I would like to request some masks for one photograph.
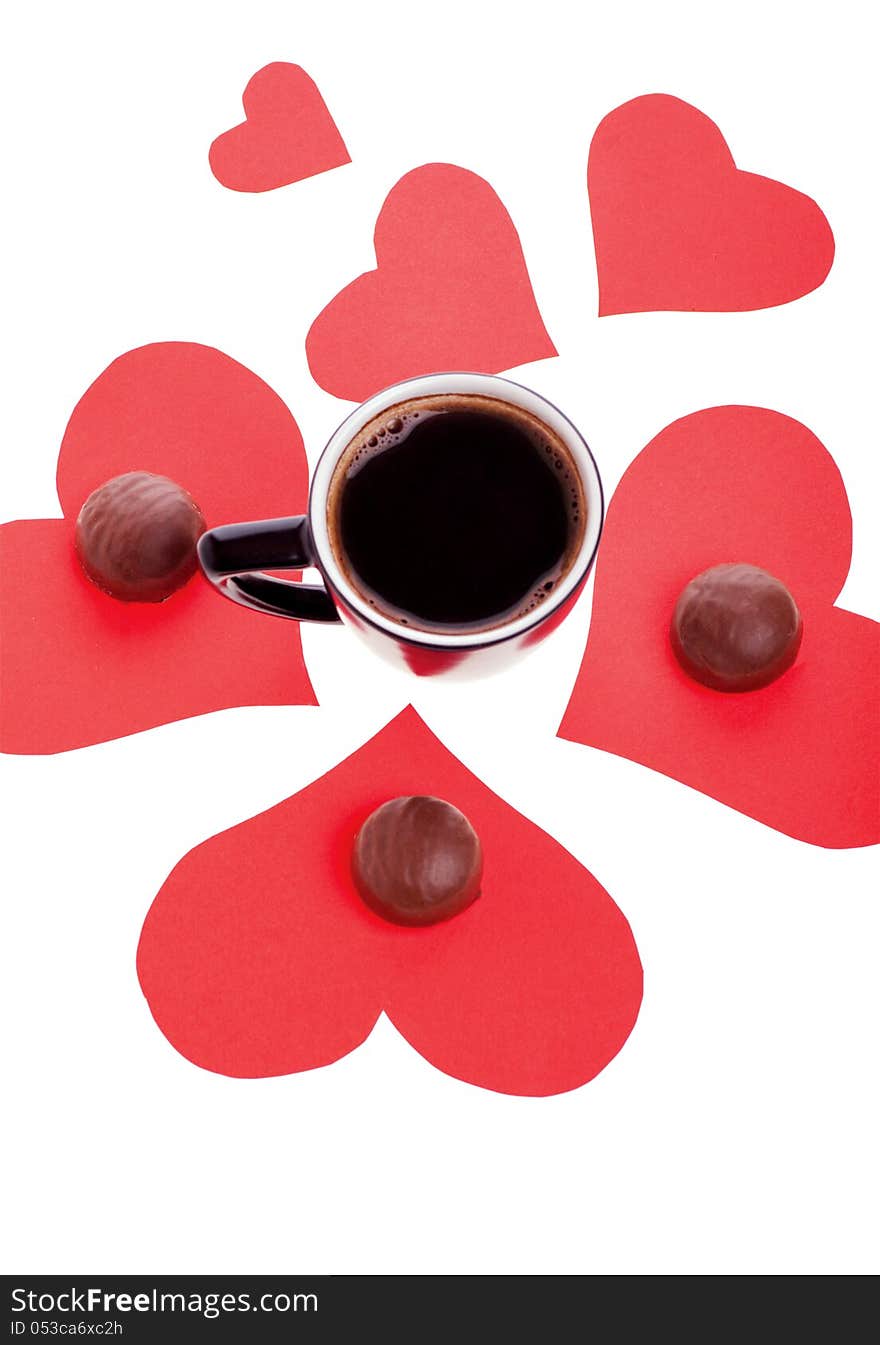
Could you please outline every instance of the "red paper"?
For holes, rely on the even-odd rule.
[[[832,605],[847,575],[851,553],[851,519],[842,480],[834,462],[818,439],[797,421],[767,409],[729,405],[704,410],[670,424],[637,456],[612,498],[599,551],[589,643],[559,735],[627,757],[677,779],[794,838],[832,848],[869,845],[880,838],[880,624]],[[673,655],[668,630],[678,593],[694,575],[720,562],[753,562],[784,581],[804,616],[804,639],[794,667],[763,690],[737,694],[712,691],[689,678]]]
[[[556,355],[535,301],[518,234],[504,206],[486,180],[455,165],[434,163],[412,170],[395,185],[382,207],[374,235],[377,269],[361,275],[338,294],[313,322],[306,344],[309,367],[318,385],[338,397],[358,402],[401,379],[428,373],[459,370],[492,373]]]
[[[407,1040],[434,1065],[457,1078],[508,1094],[548,1095],[577,1087],[595,1076],[619,1051],[636,1021],[642,994],[642,968],[628,923],[605,891],[567,851],[487,789],[451,755],[409,707],[355,754],[297,795],[194,849],[174,868],[146,916],[137,956],[139,980],[158,1026],[177,1050],[203,1068],[240,1078],[280,1075],[328,1064],[363,1043],[383,1008]],[[483,841],[484,876],[481,896],[468,910],[444,923],[416,930],[390,924],[371,912],[357,894],[349,869],[355,832],[374,808],[391,797],[428,793],[449,800],[469,817]]]
[[[776,181],[737,169],[719,128],[699,110],[669,95],[655,94],[637,98],[612,111],[598,126],[590,147],[588,181],[599,282],[599,315],[652,310],[733,311],[757,309],[787,303],[818,287],[827,276],[834,256],[834,241],[827,219],[812,198]]]
[[[65,519],[16,521],[0,527],[0,559],[4,580],[0,596],[0,749],[11,753],[51,753],[79,747],[226,707],[255,704],[315,704],[296,623],[262,618],[223,599],[199,574],[163,603],[123,603],[100,592],[83,574],[73,548],[74,525],[80,507],[91,491],[108,479],[134,469],[164,474],[185,487],[199,504],[209,526],[304,511],[307,495],[307,466],[301,435],[287,407],[259,377],[217,350],[188,343],[162,343],[134,349],[113,362],[89,388],[73,412],[62,443],[56,481]]]
[[[276,61],[259,70],[248,82],[242,99],[246,120],[220,135],[211,145],[209,159],[212,172],[222,185],[240,192],[258,193],[285,186],[350,162],[350,157],[340,134],[313,80],[300,66]]]

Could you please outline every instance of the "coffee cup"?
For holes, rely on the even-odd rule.
[[[501,377],[470,373],[442,373],[406,380],[374,395],[351,413],[331,437],[315,468],[306,515],[224,525],[204,533],[197,544],[201,570],[222,595],[256,611],[301,621],[344,622],[380,652],[418,675],[487,671],[540,642],[570,611],[590,571],[601,534],[604,506],[600,477],[588,445],[566,416],[538,393]],[[318,569],[321,584],[288,581],[266,571]]]

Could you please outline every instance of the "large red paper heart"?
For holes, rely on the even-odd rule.
[[[235,191],[259,193],[290,184],[350,162],[350,157],[340,134],[314,82],[302,67],[277,61],[261,69],[248,82],[242,99],[246,120],[222,134],[212,143],[209,153],[210,168],[221,184]]]
[[[699,110],[667,94],[638,97],[609,113],[598,126],[590,146],[588,182],[598,274],[600,315],[656,310],[739,311],[775,306],[799,298],[821,284],[830,270],[835,245],[829,224],[814,200],[779,182],[737,169],[719,128]]]
[[[707,409],[669,424],[634,460],[612,498],[598,558],[590,635],[582,666],[560,729],[561,736],[612,752],[669,775],[794,838],[827,847],[864,846],[880,839],[880,624],[832,605],[849,571],[852,521],[840,473],[824,446],[801,423],[770,410],[741,405]],[[793,594],[804,618],[804,638],[794,667],[763,690],[734,694],[712,691],[688,677],[674,656],[668,633],[678,593],[693,576],[719,562],[752,562],[780,578]]]
[[[339,398],[361,401],[377,391],[409,376],[452,370],[494,373],[556,354],[536,304],[518,234],[500,199],[485,179],[452,164],[423,164],[403,177],[390,192],[377,219],[374,240],[378,268],[360,276],[339,293],[313,322],[306,344],[309,367],[318,385]]]
[[[630,927],[619,909],[593,876],[560,845],[496,796],[442,746],[410,706],[356,753],[310,786],[279,805],[195,848],[176,866],[153,902],[143,927],[137,957],[139,979],[155,1020],[177,1051],[204,1068],[240,1078],[279,1075],[329,1064],[364,1041],[383,1008],[402,1034],[434,1065],[457,1078],[505,1093],[544,1095],[579,1087],[603,1069],[625,1043],[639,1013],[643,974]],[[467,814],[481,838],[485,862],[481,895],[465,912],[443,923],[419,929],[391,925],[367,908],[351,880],[351,850],[357,830],[374,808],[392,797],[414,794],[443,797]]]
[[[84,575],[74,551],[74,524],[82,503],[104,480],[135,469],[168,476],[191,491],[209,526],[302,511],[307,497],[307,464],[300,432],[287,406],[257,375],[214,348],[171,341],[142,347],[120,356],[91,385],[72,412],[59,454],[56,484],[65,518],[15,521],[0,527],[0,645],[0,749],[17,753],[53,753],[115,738],[179,719],[242,704],[315,704],[296,623],[265,619],[221,598],[199,574],[163,603],[123,603],[98,590]]]

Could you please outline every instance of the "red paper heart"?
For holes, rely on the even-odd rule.
[[[217,709],[250,704],[315,704],[296,623],[266,620],[221,598],[199,574],[163,603],[123,603],[99,591],[84,575],[74,552],[74,524],[83,501],[103,481],[130,470],[145,470],[168,476],[191,491],[209,526],[303,511],[307,495],[307,465],[300,432],[288,408],[258,376],[215,349],[188,343],[160,343],[130,351],[113,362],[88,389],[71,415],[60,452],[56,481],[65,519],[13,521],[0,528],[0,567],[5,578],[0,593],[0,749],[18,753],[53,753],[100,742]]]
[[[719,128],[699,110],[672,96],[656,94],[637,98],[612,111],[598,126],[590,146],[588,183],[599,283],[599,315],[655,310],[740,311],[788,303],[821,285],[830,270],[835,244],[826,218],[812,199],[779,182],[737,169]]]
[[[599,552],[589,642],[559,735],[629,758],[681,781],[795,838],[826,847],[858,847],[880,841],[880,624],[832,605],[847,575],[851,553],[851,519],[840,472],[821,443],[801,423],[770,410],[740,405],[707,409],[669,424],[636,458],[613,495]],[[737,695],[712,691],[688,678],[672,652],[668,629],[678,593],[693,576],[716,563],[752,562],[782,579],[803,613],[804,638],[795,665],[768,688]]]
[[[361,1044],[384,1008],[400,1032],[434,1065],[457,1078],[505,1093],[545,1095],[578,1087],[603,1069],[620,1049],[636,1021],[642,994],[642,968],[627,920],[595,879],[560,845],[493,794],[452,756],[409,707],[360,750],[302,792],[192,850],[173,870],[146,916],[137,953],[138,977],[155,1020],[177,1051],[204,1068],[236,1077],[261,1077],[290,1073],[330,1063]],[[430,793],[454,804],[470,818],[481,839],[485,862],[481,895],[465,912],[441,924],[418,929],[391,925],[372,912],[359,897],[349,872],[355,832],[374,808],[391,797]]]
[[[248,82],[242,99],[246,120],[216,138],[208,152],[211,171],[221,184],[235,191],[256,193],[271,190],[307,178],[350,162],[350,157],[340,134],[313,80],[300,66],[276,61],[261,69]]]
[[[336,396],[358,402],[404,378],[452,369],[494,374],[517,365],[557,355],[537,308],[518,234],[505,208],[489,184],[474,173],[450,164],[426,164],[405,175],[388,194],[377,221],[374,239],[378,269],[363,274],[341,291],[313,322],[306,344],[309,367],[318,385]]]

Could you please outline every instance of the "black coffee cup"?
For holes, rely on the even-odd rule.
[[[380,392],[356,409],[332,436],[315,469],[306,516],[228,525],[203,534],[198,555],[205,574],[224,596],[260,612],[299,620],[344,621],[382,653],[421,675],[485,671],[538,643],[571,609],[593,564],[603,523],[603,489],[592,454],[578,430],[555,406],[533,391],[498,376],[450,372],[408,380]],[[322,585],[285,581],[264,571],[318,568]]]

